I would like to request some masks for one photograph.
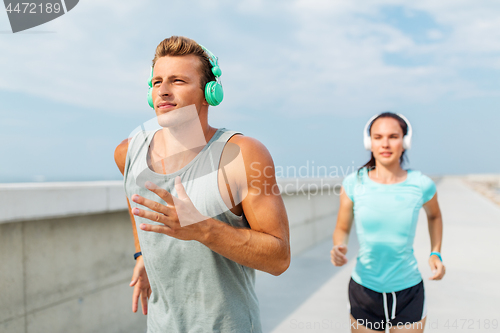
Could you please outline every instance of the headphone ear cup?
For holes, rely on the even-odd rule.
[[[149,106],[154,109],[154,104],[152,96],[152,85],[153,71],[153,67],[151,67],[150,77],[148,81],[149,90],[148,88],[147,98]]]
[[[209,105],[216,106],[220,104],[222,102],[223,98],[223,90],[221,85],[215,81],[211,81],[206,84],[205,89],[205,98]]]
[[[407,150],[411,148],[411,138],[407,136],[404,136],[403,141],[403,147],[406,151]]]
[[[151,86],[148,90],[147,97],[148,103],[150,107],[154,109],[154,104],[152,96],[152,89]]]
[[[366,135],[365,133],[364,140],[364,146],[366,150],[371,150],[371,137]]]

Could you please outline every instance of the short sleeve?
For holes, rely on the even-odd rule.
[[[421,186],[423,194],[423,203],[427,202],[433,198],[436,192],[436,186],[432,179],[425,175],[421,175]]]
[[[354,202],[354,191],[356,183],[356,172],[354,173],[352,173],[346,177],[344,179],[342,183],[343,188],[349,198]]]

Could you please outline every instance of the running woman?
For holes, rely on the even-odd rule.
[[[353,220],[356,220],[356,229],[360,247],[356,265],[353,271],[349,284],[351,332],[369,332],[384,331],[387,327],[390,331],[423,332],[426,318],[426,310],[423,279],[418,269],[416,258],[413,253],[413,245],[419,211],[423,207],[427,215],[431,246],[429,262],[433,275],[429,280],[441,280],[446,272],[441,259],[441,246],[443,225],[434,182],[419,171],[402,168],[406,150],[410,148],[412,132],[411,125],[402,115],[389,112],[385,112],[370,118],[364,130],[364,142],[366,150],[371,150],[371,160],[357,171],[347,176],[343,181],[337,223],[333,235],[333,248],[331,252],[331,261],[336,266],[341,266],[347,263],[348,240]]]

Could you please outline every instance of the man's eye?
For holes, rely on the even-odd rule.
[[[179,79],[175,79],[174,82],[185,82],[183,80]]]
[[[155,81],[154,80],[153,85],[157,85],[155,84],[160,83],[160,81]]]

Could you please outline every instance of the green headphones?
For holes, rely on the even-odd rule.
[[[207,49],[201,45],[199,46],[206,52],[209,57],[210,64],[212,65],[212,72],[216,78],[216,81],[211,81],[207,83],[204,90],[205,98],[209,105],[216,106],[222,102],[223,98],[223,90],[222,86],[219,81],[219,77],[220,77],[222,73],[220,68],[218,64],[218,58],[212,53]],[[154,108],[154,104],[152,96],[152,89],[153,67],[151,67],[151,72],[150,77],[148,82],[149,88],[147,96],[150,107]]]

